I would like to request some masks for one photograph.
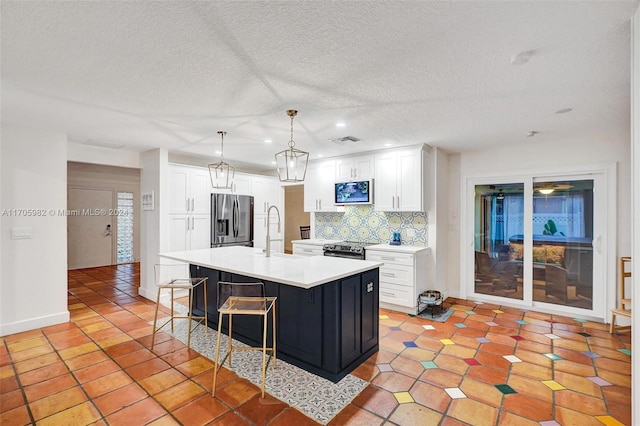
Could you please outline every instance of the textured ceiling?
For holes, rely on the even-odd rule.
[[[269,167],[274,153],[286,147],[290,132],[286,109],[300,110],[293,124],[296,147],[311,152],[312,158],[385,148],[385,144],[400,145],[426,143],[456,152],[527,143],[629,139],[630,16],[638,6],[638,0],[579,2],[572,1],[434,2],[427,1],[289,2],[89,2],[1,1],[1,36],[2,122],[66,132],[72,142],[96,141],[141,151],[162,146],[177,154],[213,157],[220,144],[216,130],[226,130],[225,158]],[[511,65],[512,56],[531,50],[531,58],[525,65]],[[351,135],[362,141],[341,146],[328,140]],[[561,108],[573,108],[571,113],[555,114]],[[530,130],[540,132],[533,138],[525,137]],[[338,129],[335,122],[343,121],[347,126]]]

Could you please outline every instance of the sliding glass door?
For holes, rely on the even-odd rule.
[[[534,181],[533,192],[533,214],[532,218],[533,238],[532,253],[533,299],[535,301],[581,308],[591,310],[593,306],[593,257],[594,223],[594,179],[550,181],[546,180]]]
[[[523,300],[523,273],[522,254],[511,250],[514,246],[509,239],[518,238],[522,239],[524,232],[524,199],[523,195],[524,183],[504,183],[500,184],[475,185],[475,198],[474,285],[474,291],[481,294],[499,296]]]
[[[596,308],[600,310],[603,304],[598,298],[605,299],[603,261],[598,252],[601,243],[604,209],[597,206],[604,204],[604,198],[596,200],[598,181],[602,187],[603,176],[595,174],[581,176],[547,177],[542,178],[532,177],[522,178],[512,182],[486,179],[473,182],[471,187],[473,199],[473,254],[467,253],[473,264],[473,282],[467,286],[472,297],[505,303],[507,298],[517,305],[544,306],[557,310],[559,305],[572,311],[595,314]]]

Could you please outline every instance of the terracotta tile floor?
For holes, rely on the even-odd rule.
[[[455,312],[444,324],[381,309],[380,316],[380,351],[352,373],[371,384],[336,416],[330,424],[464,425],[631,425],[631,347],[629,334],[610,335],[605,324],[493,305],[450,299],[445,304]],[[137,295],[139,268],[137,264],[69,271],[69,296],[71,322],[0,338],[0,425],[44,424],[59,425],[109,424],[113,425],[224,424],[273,425],[311,425],[317,423],[274,397],[259,398],[259,388],[225,369],[218,378],[219,386],[215,399],[210,396],[213,363],[165,333],[159,333],[154,351],[148,350],[155,304]]]

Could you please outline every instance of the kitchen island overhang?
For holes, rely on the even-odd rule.
[[[225,247],[181,252],[161,253],[159,257],[190,263],[190,271],[193,277],[207,277],[207,298],[208,322],[211,327],[217,329],[217,281],[242,282],[264,282],[266,295],[278,297],[277,306],[277,357],[290,363],[334,382],[338,381],[378,351],[379,291],[378,272],[379,262],[318,256],[314,257],[300,257],[280,254],[267,258],[260,250],[248,247]],[[261,323],[258,317],[238,316],[233,319],[233,337],[252,346],[261,346]],[[203,288],[195,291],[193,302],[194,315],[204,312]],[[221,329],[227,334],[226,318]],[[272,331],[269,323],[268,334],[270,340]]]

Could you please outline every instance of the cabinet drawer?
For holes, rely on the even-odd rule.
[[[414,254],[399,253],[395,253],[378,251],[368,250],[366,253],[366,260],[384,262],[386,266],[387,264],[404,265],[413,267],[414,263]]]
[[[320,256],[324,255],[322,247],[313,246],[309,245],[303,245],[293,244],[293,254],[297,255],[310,256],[316,256],[320,255]]]
[[[406,287],[388,283],[383,283],[381,279],[379,293],[381,302],[386,302],[408,307],[412,307],[416,305],[415,301],[413,299],[413,289]]]
[[[413,288],[413,269],[406,267],[388,267],[386,264],[380,267],[379,278],[380,276],[380,282],[396,284],[397,285],[408,286]]]

